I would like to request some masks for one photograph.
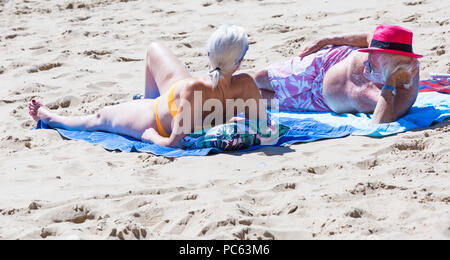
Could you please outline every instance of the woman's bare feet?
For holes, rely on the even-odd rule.
[[[52,116],[53,115],[47,107],[43,105],[39,102],[35,100],[31,100],[33,101],[29,104],[29,113],[33,118],[35,121],[42,120],[45,122],[48,122]]]

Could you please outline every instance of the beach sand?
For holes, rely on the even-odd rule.
[[[450,239],[450,125],[448,121],[428,129],[422,129],[381,139],[356,136],[279,148],[266,148],[251,152],[214,155],[206,157],[191,157],[171,160],[147,154],[109,152],[100,147],[81,142],[65,140],[53,130],[31,130],[36,124],[28,114],[28,103],[33,99],[41,100],[62,115],[80,115],[94,112],[104,106],[129,101],[135,93],[143,93],[146,48],[151,42],[158,41],[170,47],[194,76],[205,75],[208,65],[204,46],[210,34],[221,24],[232,23],[246,27],[251,45],[241,71],[252,73],[272,63],[288,59],[314,40],[334,34],[357,32],[372,32],[379,24],[397,24],[415,31],[414,51],[423,55],[421,77],[426,80],[431,72],[450,72],[450,25],[448,0],[376,1],[284,1],[248,0],[132,1],[120,0],[62,1],[0,0],[0,175],[0,239]]]

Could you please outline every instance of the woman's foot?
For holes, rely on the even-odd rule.
[[[33,101],[29,104],[29,113],[33,118],[35,121],[42,120],[45,122],[48,122],[52,116],[53,115],[47,107],[43,105],[39,102],[35,100],[31,100]]]

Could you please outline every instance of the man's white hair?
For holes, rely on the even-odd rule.
[[[372,54],[373,60],[377,65],[379,69],[382,76],[383,81],[386,82],[390,75],[394,73],[399,70],[404,70],[408,72],[412,73],[415,67],[419,68],[420,64],[418,60],[415,58],[405,56],[396,54],[384,53],[376,53],[376,52]],[[414,75],[410,75],[412,76],[411,82],[404,87],[408,88],[411,86],[413,82]]]
[[[248,48],[248,39],[243,27],[232,25],[223,25],[215,31],[208,40],[207,48],[210,64],[212,70],[209,74],[214,88],[217,87],[219,80],[222,76],[222,73],[230,74],[238,67],[239,63],[244,57]]]

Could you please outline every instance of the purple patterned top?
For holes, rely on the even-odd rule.
[[[331,67],[344,59],[351,53],[359,48],[346,46],[334,46],[329,48],[320,50],[303,58],[297,57],[287,61],[274,64],[268,67],[268,76],[275,93],[275,99],[278,99],[280,104],[280,111],[301,112],[328,112],[332,111],[327,105],[324,99],[322,91],[323,89],[323,81],[325,74]]]

